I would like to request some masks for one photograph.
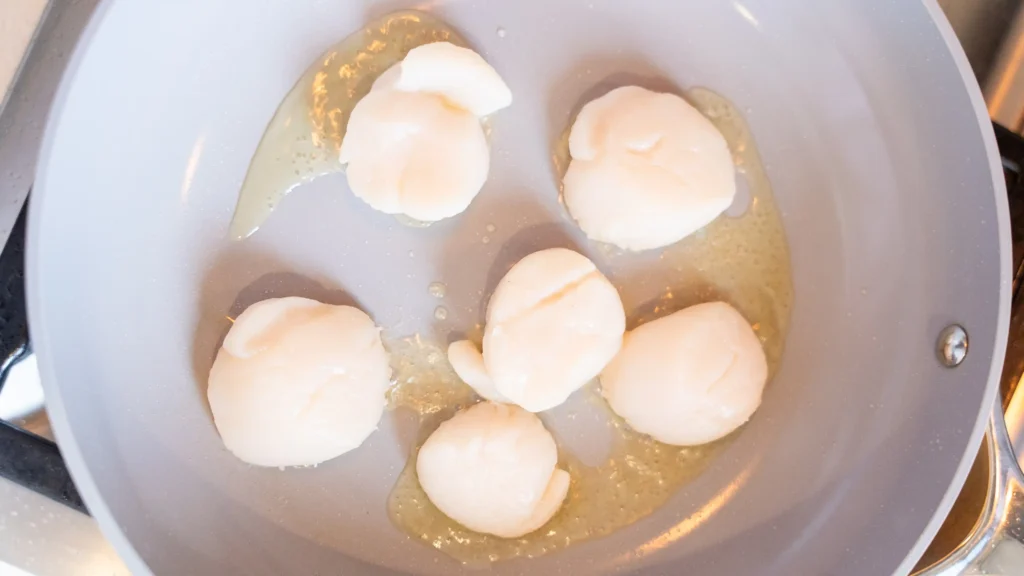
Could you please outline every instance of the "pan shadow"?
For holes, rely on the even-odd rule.
[[[720,290],[697,273],[691,273],[667,280],[666,290],[654,297],[650,297],[635,304],[625,304],[627,315],[627,331],[632,330],[649,322],[701,303],[729,300]],[[635,273],[613,279],[617,285],[627,286],[651,282],[649,275],[642,273]],[[619,287],[620,292],[625,292],[629,289]]]
[[[419,449],[434,431],[444,422],[450,419],[460,410],[477,402],[464,406],[449,406],[437,412],[422,416],[407,408],[400,408],[391,412],[391,426],[394,437],[402,454],[407,457],[406,464],[412,461]]]
[[[431,317],[422,319],[420,334],[428,344],[439,347],[442,357],[449,343],[469,338],[479,346],[490,296],[501,279],[515,263],[531,253],[548,248],[563,247],[579,251],[579,238],[574,235],[574,226],[551,212],[552,208],[539,201],[537,191],[511,188],[483,192],[455,224],[437,249],[437,281],[443,285],[445,293],[443,298],[427,302],[426,306],[439,305],[447,311],[444,318]],[[403,452],[410,456],[431,431],[454,414],[457,406],[433,414],[422,416],[409,409],[399,407],[390,412],[389,425]],[[446,357],[440,361],[448,368]]]
[[[479,320],[483,322],[487,304],[498,284],[514,265],[527,256],[538,251],[554,248],[565,248],[578,252],[582,252],[578,240],[562,223],[542,223],[520,230],[510,237],[500,248],[486,276],[484,295],[479,304],[480,315]]]
[[[552,208],[539,201],[537,192],[520,188],[481,194],[439,249],[438,260],[439,280],[445,284],[447,292],[444,300],[449,303],[449,316],[443,324],[435,323],[433,335],[437,343],[444,345],[467,337],[478,341],[485,318],[487,303],[497,284],[513,265],[528,254],[547,248],[562,247],[578,250],[579,239],[574,236],[574,226],[553,213]]]

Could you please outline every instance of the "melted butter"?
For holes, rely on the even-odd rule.
[[[465,564],[482,565],[501,560],[537,557],[585,540],[610,534],[652,513],[666,502],[680,487],[700,474],[728,442],[728,438],[707,445],[683,448],[666,445],[633,431],[609,411],[608,424],[616,433],[611,455],[599,466],[588,466],[566,453],[561,453],[559,466],[570,473],[571,483],[566,499],[557,514],[539,530],[516,539],[506,539],[471,531],[446,516],[433,505],[418,483],[415,469],[416,453],[412,454],[389,497],[388,510],[393,522],[409,535]],[[585,393],[591,401],[604,403],[593,385]],[[438,418],[427,428],[432,431],[443,419]]]
[[[598,263],[617,287],[630,318],[629,329],[700,302],[723,300],[735,306],[754,327],[765,349],[771,373],[775,372],[781,357],[793,300],[793,290],[789,251],[779,209],[752,135],[741,113],[731,102],[711,90],[697,87],[685,92],[686,99],[712,122],[724,136],[730,148],[738,176],[746,181],[751,203],[740,217],[721,216],[694,234],[661,250],[636,254],[609,244],[595,243]],[[567,128],[555,143],[552,161],[560,185],[570,160]],[[623,272],[630,262],[639,258],[649,259],[638,273]],[[659,254],[656,262],[649,262],[651,252]]]
[[[794,298],[789,250],[780,212],[753,137],[740,111],[728,100],[708,89],[698,88],[687,91],[686,96],[693,105],[712,121],[728,142],[738,174],[746,180],[750,194],[750,205],[740,217],[721,216],[697,233],[666,249],[662,257],[680,273],[680,280],[672,285],[669,293],[663,297],[661,315],[701,301],[720,299],[729,302],[741,312],[755,329],[766,352],[770,375],[775,373],[781,360]]]
[[[393,383],[387,394],[388,408],[392,410],[404,408],[410,410],[419,416],[422,423],[432,416],[444,412],[451,412],[474,403],[479,399],[468,385],[462,382],[455,373],[447,359],[446,350],[417,336],[398,339],[389,339],[385,342],[391,361]]]
[[[351,112],[357,102],[368,93],[374,80],[383,72],[403,59],[410,50],[421,45],[444,40],[465,47],[465,41],[446,24],[425,13],[414,11],[399,11],[375,20],[330,48],[310,66],[280,104],[257,147],[242,185],[230,230],[231,238],[244,239],[258,229],[287,194],[299,185],[323,175],[342,171],[338,154]]]
[[[605,246],[601,250],[602,266],[619,290],[633,327],[702,301],[724,299],[737,307],[754,327],[764,346],[772,375],[776,372],[781,357],[793,299],[789,254],[781,218],[754,142],[742,115],[724,98],[704,88],[688,91],[686,97],[719,128],[730,145],[737,170],[750,189],[751,204],[740,217],[721,216],[699,232],[653,256],[643,253],[638,255]],[[414,452],[390,495],[388,507],[393,522],[409,535],[466,564],[481,564],[521,557],[535,557],[624,528],[663,506],[684,485],[702,472],[742,429],[715,443],[693,447],[668,446],[633,431],[607,408],[595,383],[577,394],[604,407],[615,438],[610,455],[599,466],[588,466],[563,451],[560,464],[572,477],[570,491],[560,511],[544,527],[519,539],[504,539],[472,532],[447,517],[432,505],[416,481]],[[475,394],[455,376],[441,349],[418,342],[396,350],[398,382],[389,399],[392,405],[413,408],[421,417],[421,441],[453,410],[475,401]],[[555,146],[554,165],[561,176],[568,164],[568,130]],[[653,265],[640,266],[641,274],[630,274],[630,263],[645,258],[657,258]]]

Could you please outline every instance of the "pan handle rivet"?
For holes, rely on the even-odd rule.
[[[951,368],[956,367],[962,363],[968,352],[968,336],[964,328],[957,324],[953,324],[943,329],[939,336],[937,346],[937,350],[939,358],[943,365]]]

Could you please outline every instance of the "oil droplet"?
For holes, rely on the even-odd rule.
[[[498,38],[502,38],[506,37],[507,33],[506,29],[502,27],[498,27],[496,31]]]
[[[336,157],[347,126],[348,118],[355,105],[369,90],[374,79],[389,67],[398,62],[415,46],[445,40],[465,47],[465,41],[447,25],[425,13],[410,10],[393,13],[368,23],[365,27],[334,45],[313,62],[282,101],[261,138],[242,185],[230,229],[230,236],[236,240],[246,238],[258,229],[274,210],[282,198],[299,185],[323,175],[343,171]]]
[[[491,240],[490,237],[486,236],[484,236],[483,238],[482,236],[481,242],[484,244],[489,244]]]
[[[428,222],[415,219],[403,214],[397,214],[393,217],[402,225],[413,228],[426,228],[432,225],[434,222]]]
[[[442,306],[438,306],[434,312],[434,318],[437,320],[445,320],[448,316],[448,309]]]
[[[446,294],[446,285],[441,282],[432,282],[428,287],[428,291],[430,295],[436,298],[444,298]]]
[[[492,233],[496,231],[496,227],[494,224],[490,223],[488,224],[487,224],[485,228],[488,233]]]

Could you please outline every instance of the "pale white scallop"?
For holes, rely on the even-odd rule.
[[[449,359],[458,374],[482,394],[514,403],[532,412],[547,410],[564,402],[570,394],[598,375],[620,348],[625,327],[625,314],[618,292],[589,259],[571,250],[556,248],[530,254],[514,265],[499,283],[488,305],[482,355],[483,370],[471,344],[460,344],[455,355],[449,354]]]
[[[357,196],[379,211],[390,214],[401,214],[422,222],[432,222],[453,216],[465,210],[483,186],[489,170],[489,149],[480,118],[511,104],[511,92],[494,69],[473,51],[443,41],[414,48],[403,61],[386,70],[374,83],[369,93],[357,103],[349,119],[339,154],[340,163],[348,165],[346,171],[350,187]]]
[[[768,372],[766,358],[759,340],[751,326],[737,310],[722,301],[693,306],[643,325],[627,333],[621,351],[600,375],[602,392],[612,409],[634,429],[664,443],[683,446],[704,444],[726,436],[748,420],[760,404]]]
[[[395,89],[404,91],[429,93],[442,96],[453,106],[467,110],[478,117],[485,117],[512,104],[512,93],[500,76],[480,55],[470,49],[457,46],[447,42],[437,42],[413,48],[398,66],[401,72],[389,84]]]
[[[507,403],[508,399],[500,393],[487,373],[482,354],[471,341],[465,340],[452,343],[449,347],[447,353],[449,362],[458,376],[480,396],[485,399],[496,402]]]
[[[246,462],[262,466],[302,466],[320,463],[358,447],[376,428],[383,412],[390,373],[388,358],[381,341],[379,329],[365,313],[353,307],[329,305],[305,298],[290,297],[257,302],[238,316],[227,335],[209,374],[208,396],[215,423],[227,449]]]
[[[430,435],[417,454],[416,469],[419,482],[430,500],[442,512],[460,524],[472,530],[505,538],[516,538],[542,527],[559,509],[567,494],[570,482],[569,473],[557,467],[557,447],[551,435],[536,416],[514,405],[482,402],[459,412]]]
[[[569,142],[571,161],[563,182],[564,201],[569,211],[589,238],[631,250],[646,250],[675,243],[714,220],[731,204],[736,192],[735,172],[731,155],[724,137],[707,118],[683,99],[673,94],[653,92],[636,86],[617,88],[583,106],[572,127]]]
[[[486,180],[490,161],[487,141],[478,118],[468,111],[448,105],[442,97],[430,94],[392,90],[374,90],[360,100],[352,112],[338,158],[345,165],[349,185],[355,195],[377,210],[389,214],[402,214],[419,221],[432,222],[456,215],[465,210],[478,193]]]

